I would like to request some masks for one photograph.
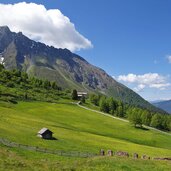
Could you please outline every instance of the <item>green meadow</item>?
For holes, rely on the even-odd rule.
[[[38,152],[33,152],[16,148],[11,148],[1,145],[0,160],[0,169],[3,170],[22,170],[20,169],[26,170],[103,170],[170,170],[171,164],[167,161],[155,161],[150,160],[146,161],[141,159],[135,160],[132,159],[132,154],[136,152],[140,156],[144,154],[148,155],[151,157],[171,157],[171,136],[159,132],[154,130],[146,130],[134,128],[130,123],[125,122],[97,113],[81,108],[74,104],[68,103],[24,102],[20,102],[17,104],[0,103],[0,137],[18,143],[31,146],[37,146],[43,148],[58,150],[71,151],[87,152],[95,154],[99,153],[100,149],[104,149],[106,152],[109,148],[115,152],[120,150],[128,152],[131,155],[129,159],[113,156],[115,157],[97,157],[89,158],[67,157],[63,157],[51,154],[46,154]],[[44,140],[38,137],[37,138],[37,133],[42,127],[46,127],[55,133],[52,135],[58,140]]]

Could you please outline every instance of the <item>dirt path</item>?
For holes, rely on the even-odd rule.
[[[126,122],[128,123],[129,121],[128,120],[116,117],[109,114],[104,113],[96,110],[91,109],[87,107],[80,105],[80,102],[76,102],[78,103],[73,103],[80,107],[90,111],[98,113],[111,118],[116,119],[121,121]],[[152,127],[143,125],[145,128],[159,132],[167,135],[171,136],[171,134],[157,129]]]
[[[78,106],[87,110],[94,112],[99,113],[105,116],[113,118],[119,120],[126,122],[130,122],[129,121],[121,118],[115,117],[109,114],[105,113],[95,110],[89,108],[84,106],[80,105],[80,102],[79,102],[75,104],[79,105]]]

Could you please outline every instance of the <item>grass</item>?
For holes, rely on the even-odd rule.
[[[149,170],[158,171],[170,171],[171,164],[169,162],[165,161],[156,161],[148,160],[150,161],[145,160],[137,159],[139,160],[134,160],[130,158],[115,157],[99,157],[84,159],[61,157],[49,154],[39,153],[27,151],[18,151],[18,149],[12,148],[14,149],[5,148],[7,147],[0,146],[0,170],[5,171],[15,170],[18,171],[22,170],[27,171],[46,171],[48,170],[59,171],[63,170],[68,171],[119,171],[145,171]]]
[[[106,150],[111,149],[114,151],[120,150],[129,152],[131,155],[135,152],[139,154],[139,155],[146,154],[152,157],[171,157],[171,136],[152,130],[143,130],[134,128],[130,124],[80,108],[77,105],[64,103],[29,102],[20,102],[15,105],[8,105],[4,103],[0,103],[0,137],[6,138],[12,141],[23,144],[42,147],[59,150],[98,153],[101,148]],[[49,170],[53,170],[53,168],[67,170],[104,170],[104,166],[109,171],[111,167],[114,170],[149,170],[153,168],[156,170],[168,170],[171,166],[169,162],[155,161],[149,161],[126,159],[115,157],[108,158],[98,157],[89,159],[85,159],[61,157],[53,155],[26,151],[19,149],[13,149],[1,146],[0,159],[0,165],[3,169],[8,163],[11,168],[21,168],[16,165],[20,165],[27,170],[31,169],[34,162],[36,166],[32,169],[39,170],[44,170],[40,168],[48,168]],[[47,127],[54,132],[54,137],[58,139],[50,141],[41,139],[36,136],[37,132],[43,127]],[[14,155],[14,161],[9,157]],[[47,162],[40,162],[46,158]],[[56,161],[60,162],[56,166]],[[24,162],[24,167],[23,165],[19,162]]]

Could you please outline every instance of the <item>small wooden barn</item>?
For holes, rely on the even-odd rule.
[[[42,128],[38,133],[38,137],[40,137],[44,139],[53,139],[52,134],[54,133],[47,128]]]

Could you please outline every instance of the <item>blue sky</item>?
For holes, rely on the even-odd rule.
[[[78,51],[74,49],[76,53],[82,56],[91,63],[104,69],[109,74],[119,81],[138,92],[143,97],[148,100],[165,99],[171,99],[171,63],[169,63],[171,52],[171,4],[171,0],[106,0],[52,0],[39,0],[35,1],[24,1],[27,2],[32,2],[44,5],[48,11],[48,9],[59,9],[63,15],[68,17],[75,26],[76,31],[90,41],[83,42],[83,46],[85,45],[86,49],[82,48]],[[0,3],[5,4],[9,3],[12,4],[22,1],[12,0],[1,0]]]

